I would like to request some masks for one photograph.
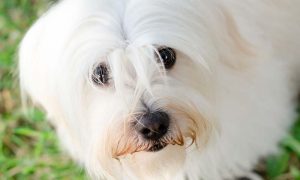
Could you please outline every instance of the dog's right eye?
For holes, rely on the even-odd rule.
[[[95,84],[100,85],[104,85],[104,86],[109,84],[110,77],[109,76],[109,72],[108,68],[106,64],[101,64],[97,66],[96,66],[94,70],[93,69],[92,79]]]
[[[159,49],[158,52],[163,64],[164,64],[165,69],[171,69],[174,65],[176,62],[176,55],[175,51],[172,48],[166,47]]]

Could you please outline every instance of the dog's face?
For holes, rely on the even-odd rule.
[[[178,1],[165,1],[157,0],[147,1],[133,0],[126,3],[121,2],[115,3],[92,0],[87,1],[75,0],[71,2],[66,0],[54,8],[33,27],[23,42],[20,54],[21,55],[20,68],[21,85],[32,97],[36,101],[45,108],[57,129],[60,139],[75,159],[86,166],[90,174],[94,176],[118,177],[125,174],[130,177],[144,178],[148,177],[165,177],[174,175],[177,170],[183,166],[185,157],[190,147],[204,148],[214,127],[211,109],[213,100],[212,96],[211,69],[214,60],[218,58],[214,45],[214,41],[219,38],[219,34],[211,31],[218,29],[219,21],[215,19],[215,13],[210,11],[207,6],[211,6],[210,2]],[[27,62],[37,58],[36,62],[28,63]]]
[[[200,118],[199,114],[194,114],[186,110],[182,107],[178,107],[180,103],[176,99],[173,94],[177,94],[174,86],[174,92],[170,92],[168,84],[173,83],[170,77],[166,75],[168,70],[171,70],[176,63],[176,52],[172,48],[164,47],[158,49],[158,50],[145,47],[134,47],[133,49],[127,48],[126,50],[120,49],[113,52],[103,61],[99,62],[93,67],[89,76],[96,92],[93,92],[92,107],[101,107],[105,108],[105,105],[98,105],[102,95],[94,102],[94,97],[97,97],[101,88],[109,94],[104,95],[110,98],[105,103],[114,102],[112,105],[113,109],[107,109],[103,112],[113,112],[109,118],[112,123],[107,126],[112,126],[108,132],[113,131],[114,133],[110,135],[108,141],[112,157],[117,158],[124,155],[131,154],[142,151],[153,152],[161,150],[169,144],[182,146],[184,142],[183,136],[190,137],[195,140],[195,133],[197,126],[195,118]],[[181,115],[187,114],[184,118],[190,120],[188,130],[184,136],[180,130],[178,123],[174,120],[176,116],[170,110],[181,109]],[[99,115],[97,109],[91,108],[92,111],[87,114],[94,114],[98,119]],[[106,116],[101,114],[100,117]],[[120,107],[119,109],[114,107]]]
[[[84,102],[80,103],[79,109],[75,113],[78,118],[83,135],[94,139],[88,139],[86,147],[90,147],[93,152],[91,159],[98,159],[101,165],[113,161],[122,162],[139,177],[155,173],[162,174],[158,168],[167,163],[170,171],[173,167],[182,167],[187,147],[194,143],[200,147],[206,143],[211,129],[211,123],[207,119],[208,100],[203,96],[201,84],[195,77],[200,77],[199,64],[192,63],[188,56],[179,50],[164,46],[154,46],[128,47],[124,49],[115,49],[92,66],[84,83],[85,92],[73,96],[83,96]],[[90,158],[86,163],[90,164]],[[143,162],[146,157],[147,161]]]

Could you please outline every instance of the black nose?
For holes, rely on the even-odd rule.
[[[151,112],[144,114],[138,118],[138,119],[135,126],[136,130],[146,139],[153,140],[157,140],[166,134],[168,130],[170,121],[169,116],[167,113],[161,111],[157,111],[155,112]]]

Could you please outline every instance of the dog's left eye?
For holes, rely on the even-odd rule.
[[[165,69],[169,69],[173,67],[176,61],[176,55],[175,51],[171,48],[167,47],[163,48],[162,48],[158,50],[158,52],[162,61],[164,65]]]
[[[97,66],[96,66],[94,70],[93,69],[92,79],[95,84],[100,85],[108,85],[109,83],[109,72],[108,68],[106,64],[101,64]]]

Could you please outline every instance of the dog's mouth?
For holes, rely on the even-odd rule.
[[[156,143],[148,149],[145,151],[150,152],[157,152],[165,148],[168,144],[166,143],[158,142],[160,143]]]
[[[160,138],[153,140],[147,139],[141,136],[134,134],[127,136],[123,136],[117,140],[115,144],[111,145],[112,149],[112,157],[117,159],[120,157],[130,154],[132,155],[132,154],[140,152],[150,152],[154,153],[160,151],[161,151],[168,146],[184,146],[185,144],[184,136],[182,135],[180,131],[175,129],[176,130],[169,131],[169,133]]]

